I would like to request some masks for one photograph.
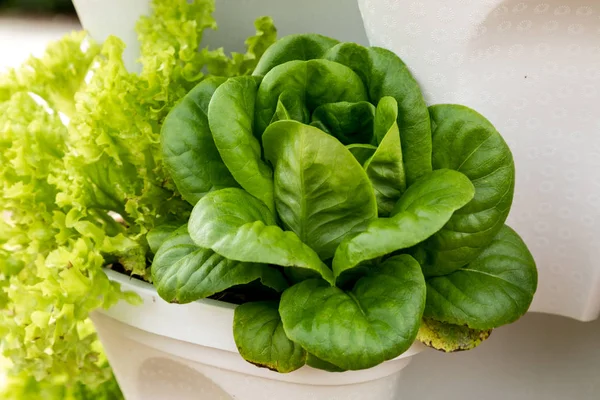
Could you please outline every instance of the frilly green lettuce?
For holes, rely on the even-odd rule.
[[[2,400],[28,400],[30,399],[41,400],[117,400],[123,398],[122,394],[116,380],[110,380],[93,387],[78,383],[71,385],[65,385],[65,381],[58,378],[47,379],[43,381],[38,381],[33,377],[24,373],[9,377],[5,383],[8,390],[2,391]]]
[[[163,119],[176,102],[209,73],[224,76],[249,74],[266,48],[275,40],[276,32],[270,17],[256,21],[257,35],[247,40],[248,53],[227,56],[223,50],[200,49],[203,30],[217,27],[212,16],[215,1],[153,0],[154,13],[138,22],[142,70],[139,75],[127,71],[122,60],[124,45],[118,38],[112,37],[97,45],[82,32],[73,33],[50,45],[43,57],[30,59],[21,67],[0,75],[0,287],[0,340],[4,355],[11,360],[12,365],[7,398],[37,398],[32,391],[45,389],[56,398],[81,399],[82,385],[99,388],[92,398],[102,398],[100,392],[114,393],[105,388],[112,375],[88,315],[94,309],[111,306],[120,300],[137,301],[136,295],[122,292],[118,285],[108,280],[101,268],[118,262],[130,273],[149,279],[147,264],[149,253],[146,235],[155,225],[186,220],[192,207],[181,198],[163,168],[159,143],[159,132]]]
[[[39,58],[30,57],[20,68],[8,71],[0,76],[0,102],[8,100],[14,93],[22,91],[34,93],[41,97],[53,107],[68,111],[74,111],[73,97],[80,87],[88,68],[101,49],[86,38],[84,32],[74,32],[61,40],[49,44],[43,56]]]

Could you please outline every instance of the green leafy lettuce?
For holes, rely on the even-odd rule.
[[[91,310],[113,306],[118,300],[137,301],[136,295],[121,292],[118,284],[109,281],[102,269],[116,264],[131,274],[150,280],[147,264],[152,254],[146,235],[156,226],[168,223],[181,225],[189,217],[192,207],[179,194],[165,169],[160,141],[160,129],[167,114],[193,87],[207,77],[204,71],[226,77],[250,73],[267,47],[275,40],[276,31],[269,17],[256,21],[257,35],[247,41],[248,53],[226,55],[222,49],[200,49],[203,30],[217,27],[212,16],[215,1],[153,0],[153,14],[138,22],[142,70],[139,75],[128,72],[122,62],[123,42],[113,36],[101,44],[94,43],[84,32],[74,33],[49,46],[44,56],[30,59],[22,66],[0,76],[0,310],[0,331],[2,352],[12,363],[11,374],[16,377],[29,376],[45,389],[58,385],[65,389],[55,398],[77,398],[82,385],[96,386],[110,379],[111,372],[88,316]],[[32,380],[22,390],[36,390]]]
[[[24,372],[8,377],[3,386],[2,395],[2,400],[26,400],[30,399],[43,400],[111,400],[124,399],[116,380],[112,379],[96,385],[86,385],[80,382],[76,382],[69,384],[63,377],[57,376],[53,376],[40,381]],[[108,369],[108,365],[102,365],[103,368]]]
[[[428,345],[448,351],[472,348],[489,336],[489,330],[517,319],[527,311],[538,283],[534,261],[518,235],[504,224],[513,198],[514,170],[512,155],[498,132],[485,118],[464,106],[442,105],[427,108],[418,85],[402,61],[391,52],[309,34],[284,37],[268,49],[251,76],[207,79],[193,88],[165,119],[160,138],[165,163],[176,187],[194,208],[188,222],[161,242],[151,273],[159,294],[168,301],[189,302],[252,283],[270,290],[260,301],[244,303],[236,309],[233,330],[239,351],[248,362],[284,373],[308,365],[330,371],[364,370],[396,357],[408,349],[417,337]]]

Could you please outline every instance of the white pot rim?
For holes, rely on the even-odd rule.
[[[199,346],[239,354],[233,336],[233,316],[236,305],[210,299],[206,299],[187,304],[170,304],[160,298],[154,287],[150,284],[115,271],[106,269],[105,271],[110,280],[120,284],[122,290],[135,292],[142,298],[143,304],[135,307],[123,301],[107,310],[98,310],[95,314],[103,314],[93,322],[98,323],[106,317],[134,328],[133,332],[142,331],[170,341],[176,341],[189,350],[190,358],[194,348]],[[409,358],[424,350],[427,347],[416,341],[407,351],[396,358],[368,370],[352,371],[341,373],[330,373],[306,366],[289,374],[281,374],[243,362],[237,372],[282,381],[315,385],[331,385],[350,384],[378,379],[396,372],[400,364],[405,365]],[[162,350],[168,349],[167,343]],[[189,353],[184,352],[183,356]]]

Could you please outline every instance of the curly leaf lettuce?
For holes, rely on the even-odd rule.
[[[246,40],[247,54],[233,53],[229,58],[222,48],[212,50],[207,48],[200,49],[204,29],[216,29],[216,22],[212,16],[215,6],[215,0],[197,0],[192,2],[185,0],[152,0],[153,13],[149,16],[141,18],[137,26],[141,48],[142,79],[149,83],[148,89],[150,96],[146,98],[157,103],[153,110],[163,118],[173,105],[204,78],[205,67],[210,75],[223,76],[227,77],[250,74],[265,51],[275,42],[277,34],[271,18],[267,17],[258,18],[255,23],[256,35]]]
[[[3,353],[12,360],[14,371],[25,371],[35,379],[42,380],[50,376],[63,378],[76,377],[78,381],[91,384],[110,378],[110,370],[101,366],[102,356],[100,347],[87,316],[90,310],[100,307],[108,307],[121,299],[132,299],[130,295],[121,293],[117,285],[109,281],[101,269],[105,262],[103,251],[104,243],[93,237],[79,235],[66,210],[58,207],[53,201],[59,191],[49,180],[50,176],[61,172],[67,131],[58,114],[43,103],[31,92],[17,92],[7,101],[0,104],[0,142],[1,150],[0,179],[2,184],[0,232],[0,279],[2,306],[0,313],[0,331]],[[91,222],[82,218],[79,225]],[[119,240],[113,239],[113,246]]]
[[[189,210],[188,204],[174,194],[167,186],[167,177],[160,164],[158,137],[160,116],[153,112],[157,103],[148,99],[148,82],[141,77],[127,72],[122,60],[123,44],[119,39],[109,38],[105,43],[99,58],[88,74],[89,80],[84,91],[78,93],[75,97],[77,112],[70,121],[69,128],[70,148],[64,159],[65,170],[52,180],[62,191],[57,198],[58,205],[66,207],[73,206],[83,217],[93,211],[103,214],[114,212],[123,217],[123,225],[114,227],[116,231],[123,231],[133,242],[126,248],[127,260],[121,260],[132,273],[146,277],[146,244],[144,236],[156,223],[165,220],[177,220],[179,215],[185,215]]]
[[[119,39],[111,37],[104,43],[101,53],[88,73],[86,88],[75,96],[77,111],[69,126],[71,148],[65,159],[66,171],[57,181],[63,192],[57,197],[60,205],[71,204],[83,211],[91,208],[119,214],[124,220],[131,243],[126,249],[127,260],[119,259],[134,274],[150,279],[146,264],[147,247],[144,235],[157,224],[174,221],[184,222],[191,208],[177,193],[163,166],[160,142],[160,128],[168,110],[204,77],[203,68],[212,66],[212,72],[221,75],[237,74],[236,59],[223,60],[219,52],[198,51],[204,29],[216,27],[211,15],[214,8],[214,1],[189,2],[177,0],[153,1],[154,14],[140,20],[138,27],[141,45],[143,69],[141,75],[128,73],[122,59],[124,45]],[[259,19],[257,36],[249,39],[248,61],[263,52],[275,39],[271,33],[274,29],[271,19]],[[210,63],[217,59],[222,63],[220,70]],[[249,61],[246,69],[255,66]]]
[[[42,98],[53,108],[70,112],[74,111],[73,95],[78,91],[90,65],[100,51],[100,47],[89,40],[84,32],[73,32],[59,41],[49,44],[43,56],[39,58],[30,57],[20,68],[10,70],[0,76],[0,103],[9,100],[12,95],[18,92],[29,92],[34,93]]]

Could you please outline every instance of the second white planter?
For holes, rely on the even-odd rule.
[[[222,47],[228,52],[234,51],[239,52],[244,51],[244,41],[254,34],[253,20],[262,16],[272,16],[280,37],[291,34],[312,32],[334,37],[340,40],[356,42],[366,45],[368,42],[356,0],[306,0],[302,1],[286,0],[216,0],[214,17],[219,27],[217,31],[206,30],[202,43],[203,47],[217,48]],[[110,35],[119,36],[127,45],[124,56],[128,70],[137,71],[142,67],[136,63],[140,53],[135,30],[136,21],[142,16],[150,14],[150,0],[73,0],[78,15],[83,26],[95,40],[102,42]]]
[[[205,300],[185,305],[170,304],[162,300],[151,285],[108,270],[109,278],[122,284],[123,289],[136,292],[143,299],[143,306],[134,306],[122,302],[107,311],[96,311],[92,317],[118,381],[127,400],[227,400],[231,399],[254,400],[284,399],[289,400],[402,400],[402,393],[399,383],[402,369],[409,364],[411,357],[423,350],[424,346],[415,343],[404,355],[368,370],[339,373],[330,373],[306,367],[289,374],[280,374],[253,366],[245,361],[237,351],[232,332],[234,305],[211,300]]]
[[[371,45],[389,48],[400,56],[413,72],[430,104],[455,103],[464,104],[482,113],[494,124],[512,149],[517,172],[515,197],[508,224],[517,230],[532,251],[539,271],[539,285],[531,310],[566,316],[584,321],[600,317],[600,271],[598,238],[600,234],[600,52],[600,0],[547,0],[541,1],[499,0],[359,0]]]

